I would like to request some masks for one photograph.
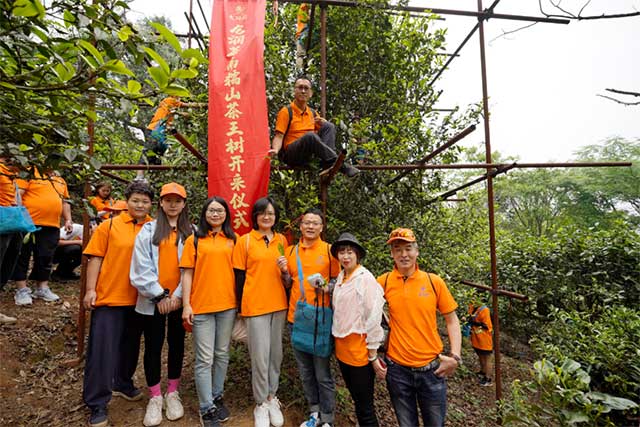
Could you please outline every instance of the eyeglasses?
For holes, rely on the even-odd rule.
[[[321,222],[313,221],[303,221],[302,220],[301,225],[306,226],[321,226],[322,224]]]
[[[258,216],[267,217],[274,217],[276,216],[275,212],[269,212],[265,211],[265,212],[258,213]]]
[[[310,86],[302,85],[297,85],[299,86],[295,86],[295,90],[296,89],[300,91],[306,91],[311,90],[311,88]]]
[[[221,215],[226,214],[226,213],[225,209],[221,208],[210,208],[206,210],[207,215],[208,214],[212,214],[210,215],[216,214]]]

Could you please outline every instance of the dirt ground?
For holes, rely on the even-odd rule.
[[[81,394],[84,362],[76,362],[78,298],[78,282],[50,284],[62,300],[53,304],[34,299],[33,306],[19,307],[14,304],[11,286],[0,293],[0,312],[18,318],[17,324],[0,324],[0,426],[22,427],[42,426],[59,427],[87,425],[89,412],[82,403]],[[473,373],[478,369],[476,357],[465,342],[463,355],[466,363],[449,382],[447,426],[491,426],[495,424],[494,387],[478,387]],[[250,380],[250,363],[245,345],[237,343],[233,346],[225,391],[225,401],[233,416],[224,425],[228,427],[253,426],[253,402]],[[278,396],[284,407],[285,427],[299,426],[306,414],[305,402],[290,346],[287,341]],[[165,420],[161,426],[185,427],[198,426],[197,398],[193,378],[193,356],[190,337],[188,334],[181,389],[180,390],[186,414],[181,420],[173,422]],[[147,401],[129,402],[115,397],[109,405],[109,417],[112,426],[141,426]],[[336,426],[355,426],[356,421],[350,396],[340,377],[338,368],[334,366],[334,374],[337,378],[337,413]],[[381,426],[397,426],[383,382],[376,382],[376,408]],[[514,378],[524,378],[529,368],[526,363],[503,356],[503,383],[508,397],[508,386]],[[134,380],[141,387],[145,385],[141,358]]]

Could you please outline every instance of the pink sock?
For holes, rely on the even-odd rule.
[[[161,396],[161,386],[159,382],[158,384],[149,387],[149,391],[150,395],[153,399],[153,397]]]
[[[180,383],[180,378],[176,378],[178,379],[169,379],[168,382],[167,394],[170,393],[177,391]]]

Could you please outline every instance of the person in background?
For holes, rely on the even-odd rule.
[[[147,184],[140,182],[133,182],[125,189],[128,211],[101,223],[93,234],[83,253],[90,258],[87,264],[86,292],[83,304],[86,309],[91,311],[91,316],[84,373],[83,390],[83,400],[91,412],[89,423],[90,427],[104,427],[108,425],[108,415],[107,408],[112,396],[118,396],[131,401],[136,401],[143,398],[141,391],[134,386],[132,378],[137,366],[142,328],[142,323],[135,311],[137,292],[130,282],[130,265],[136,237],[143,225],[151,220],[149,214],[154,193]]]
[[[22,244],[23,234],[19,232],[8,233],[0,234],[0,290],[2,290],[12,275],[17,262]],[[4,157],[0,157],[0,206],[4,206],[8,207],[17,205],[18,201],[16,197],[17,193],[17,186],[16,181],[18,169],[11,165],[9,158]]]
[[[58,301],[59,297],[49,289],[49,281],[54,253],[57,246],[60,234],[60,218],[64,219],[64,229],[68,232],[72,232],[71,206],[68,201],[69,197],[66,181],[53,170],[46,171],[42,174],[36,169],[33,178],[29,180],[17,180],[23,203],[29,212],[34,223],[40,229],[32,233],[33,238],[28,239],[22,246],[12,278],[15,282],[17,289],[14,298],[16,305],[32,305],[32,298],[38,298],[48,302]],[[37,282],[37,289],[33,293],[27,285],[27,275],[32,254],[33,254],[33,267],[28,278]]]
[[[58,245],[55,250],[52,262],[58,265],[51,275],[51,280],[59,282],[78,280],[79,276],[74,271],[81,263],[83,238],[83,225],[74,223],[70,232],[63,227],[60,228],[60,236],[58,241]]]
[[[183,271],[182,286],[183,303],[182,318],[186,325],[192,325],[193,343],[195,356],[194,377],[199,403],[200,420],[203,427],[218,427],[220,423],[229,420],[230,413],[223,401],[224,385],[228,368],[231,336],[237,310],[232,258],[236,235],[231,226],[231,215],[227,202],[219,196],[213,196],[206,201],[201,211],[196,233],[187,239],[180,262],[180,267]]]
[[[112,206],[106,206],[105,209],[108,215],[108,218],[114,218],[121,214],[122,212],[126,212],[128,208],[127,202],[124,200],[116,200]]]
[[[321,239],[321,235],[324,225],[324,218],[320,209],[312,208],[304,212],[300,225],[301,236],[297,246],[297,250],[288,250],[286,254],[286,263],[292,282],[287,321],[293,326],[297,301],[301,300],[302,294],[299,287],[303,286],[307,303],[312,304],[317,300],[318,304],[325,307],[329,306],[331,302],[329,292],[321,292],[310,284],[308,280],[303,280],[304,284],[300,284],[297,259],[298,253],[302,270],[301,274],[305,278],[317,273],[323,277],[325,282],[339,275],[340,268],[339,263],[330,253],[330,245]],[[333,427],[335,404],[335,385],[330,366],[330,357],[321,357],[293,348],[306,399],[309,406],[309,418],[299,427]]]
[[[263,197],[256,201],[252,209],[252,230],[239,239],[233,254],[233,265],[236,281],[236,293],[242,316],[246,319],[248,344],[250,350],[253,394],[256,404],[254,411],[254,427],[281,427],[285,422],[280,408],[281,404],[276,395],[278,388],[283,351],[282,336],[285,322],[287,305],[286,294],[282,279],[287,270],[283,255],[287,242],[284,236],[274,231],[279,219],[279,213],[274,201],[269,197]]]
[[[351,233],[342,233],[331,247],[331,254],[339,260],[342,270],[337,278],[332,297],[334,312],[332,328],[332,334],[335,338],[335,354],[346,385],[354,401],[357,420],[360,427],[375,427],[379,426],[374,405],[374,382],[377,371],[382,377],[385,367],[377,352],[384,338],[384,333],[381,326],[382,312],[384,304],[383,291],[372,274],[361,263],[367,252]]]
[[[144,356],[144,369],[150,397],[143,423],[147,427],[160,425],[162,421],[162,411],[165,406],[167,420],[174,421],[185,415],[178,390],[183,364],[185,331],[182,324],[181,307],[182,298],[179,289],[181,275],[179,264],[185,240],[194,232],[189,219],[186,190],[182,185],[172,182],[162,186],[161,191],[157,219],[145,224],[137,235],[131,262],[130,273],[131,284],[138,290],[136,309],[142,322],[145,343]],[[163,400],[161,385],[161,362],[162,350],[165,339],[165,328],[168,347],[168,360],[167,364],[168,380],[167,392]]]
[[[490,360],[493,350],[493,342],[492,335],[493,331],[490,308],[476,300],[469,304],[468,311],[468,319],[471,329],[471,333],[470,338],[472,346],[479,359],[480,371],[476,373],[480,385],[487,387],[492,385],[492,381],[489,377],[490,369]]]
[[[444,426],[446,415],[446,378],[452,375],[461,363],[461,332],[456,310],[458,306],[443,280],[435,274],[424,272],[418,268],[417,260],[419,253],[418,244],[412,229],[399,228],[392,231],[387,242],[391,249],[391,255],[394,261],[394,269],[377,278],[384,291],[384,295],[389,307],[389,325],[390,329],[386,359],[386,375],[387,386],[399,427],[414,427],[419,425],[418,408],[425,426]],[[451,351],[448,355],[443,354],[443,346],[437,327],[436,312],[441,313],[445,320]]]
[[[99,181],[96,185],[93,197],[88,202],[95,208],[96,212],[96,218],[103,220],[109,218],[109,213],[107,207],[113,206],[114,200],[111,196],[112,188],[111,184],[107,181]]]

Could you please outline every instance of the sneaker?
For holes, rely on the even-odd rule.
[[[15,304],[19,306],[26,305],[32,305],[33,301],[31,294],[32,294],[32,290],[28,287],[22,288],[17,289],[14,298]]]
[[[159,426],[162,422],[163,397],[161,396],[155,396],[150,399],[147,406],[146,413],[143,420],[143,425],[146,427]]]
[[[220,423],[218,418],[217,409],[218,408],[214,407],[209,410],[203,414],[200,414],[200,419],[201,427],[220,427]]]
[[[59,296],[52,292],[50,288],[48,287],[38,288],[34,293],[33,291],[33,298],[36,298],[41,299],[47,302],[54,302],[60,300]]]
[[[214,399],[214,404],[217,408],[218,418],[220,422],[225,422],[229,419],[230,415],[230,411],[228,409],[224,404],[222,396],[218,397]]]
[[[480,379],[479,384],[480,386],[487,387],[492,386],[493,384],[491,379],[485,376],[484,378]]]
[[[268,404],[266,401],[261,404],[257,405],[254,410],[254,427],[270,427],[269,408]]]
[[[117,397],[121,397],[129,401],[138,401],[142,399],[143,395],[139,388],[134,388],[131,390],[115,390],[112,392],[112,396]]]
[[[89,420],[89,427],[106,427],[108,424],[107,408],[98,408],[92,410]]]
[[[317,412],[313,412],[312,414],[311,412],[309,419],[301,424],[300,427],[314,427],[318,426],[319,420],[319,415]]]
[[[277,397],[274,396],[271,400],[267,400],[269,415],[270,422],[273,427],[282,427],[284,423],[283,415],[280,409],[280,403]]]
[[[341,172],[346,176],[350,178],[352,178],[359,174],[361,171],[355,167],[349,164],[345,163],[344,163],[340,169],[340,173]]]
[[[168,420],[173,421],[180,419],[184,416],[184,411],[178,391],[165,394],[166,416]]]
[[[9,324],[14,323],[18,320],[16,318],[9,316],[6,315],[2,313],[0,313],[0,323],[5,324]]]

